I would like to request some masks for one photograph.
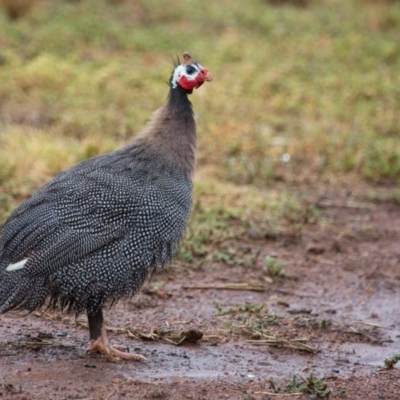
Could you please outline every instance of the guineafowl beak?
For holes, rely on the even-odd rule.
[[[196,87],[195,87],[196,89],[200,87],[205,81],[213,81],[213,77],[210,72],[206,68],[202,68],[196,78],[196,80],[198,83]]]
[[[203,68],[202,72],[203,70],[205,74],[203,79],[205,80],[203,81],[213,81],[213,77],[212,75],[207,69]]]

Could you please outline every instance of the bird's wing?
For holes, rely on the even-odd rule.
[[[92,159],[92,165],[86,162],[57,176],[30,199],[15,210],[3,228],[0,240],[0,270],[16,264],[31,276],[36,275],[49,274],[61,267],[83,258],[110,243],[124,237],[130,225],[145,187],[141,179],[133,177],[125,171],[107,168],[107,162],[100,163],[98,159]]]

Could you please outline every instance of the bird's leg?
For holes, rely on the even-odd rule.
[[[106,356],[110,361],[117,362],[121,358],[131,360],[145,360],[145,358],[141,355],[129,353],[120,350],[126,347],[118,346],[113,347],[109,343],[103,318],[102,310],[100,309],[96,314],[92,315],[88,314],[88,319],[90,335],[91,344],[87,350],[91,352],[98,352]]]

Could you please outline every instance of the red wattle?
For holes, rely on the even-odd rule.
[[[186,75],[182,75],[178,80],[178,84],[185,90],[191,90],[195,88],[197,89],[198,88],[203,84],[205,80],[212,80],[211,76],[206,68],[202,68],[197,75],[195,79],[191,80],[187,79]]]
[[[182,75],[178,80],[178,84],[185,90],[191,90],[198,85],[198,81],[197,83],[196,80],[188,80],[186,76],[184,75]]]

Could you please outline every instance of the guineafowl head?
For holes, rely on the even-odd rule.
[[[212,81],[213,77],[207,69],[198,64],[188,52],[183,53],[183,61],[180,65],[179,59],[175,66],[175,68],[170,79],[170,84],[172,89],[179,88],[190,94],[193,91],[191,90],[199,88],[205,81]]]

